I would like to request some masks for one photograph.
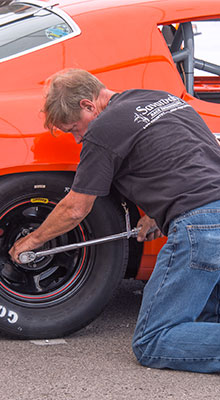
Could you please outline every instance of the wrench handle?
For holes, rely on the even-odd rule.
[[[26,264],[35,261],[37,257],[38,258],[44,256],[52,255],[63,252],[68,251],[75,250],[81,248],[104,243],[119,240],[124,238],[137,237],[140,228],[134,228],[129,232],[129,236],[128,237],[128,232],[124,232],[117,234],[112,235],[101,238],[88,241],[61,246],[53,248],[47,250],[37,251],[38,252],[31,251],[23,252],[19,254],[19,259],[22,264]]]
[[[75,250],[77,249],[94,245],[102,244],[108,242],[119,240],[125,238],[129,239],[130,237],[134,238],[138,236],[138,234],[141,229],[140,227],[138,228],[133,228],[132,230],[112,235],[101,238],[88,241],[61,246],[45,250],[34,252],[36,251],[31,251],[23,252],[19,254],[19,259],[22,265],[23,264],[27,264],[36,260],[36,258],[53,255],[59,253],[67,251]],[[150,233],[154,232],[157,228],[158,227],[155,227],[150,229],[147,233],[147,235]]]

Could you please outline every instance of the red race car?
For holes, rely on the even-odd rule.
[[[39,1],[5,1],[0,5],[0,207],[0,330],[22,338],[49,338],[63,336],[83,327],[96,317],[107,303],[122,277],[147,280],[152,272],[157,254],[166,239],[160,239],[143,245],[131,238],[39,257],[35,261],[19,265],[11,261],[8,251],[15,241],[38,227],[57,203],[70,189],[79,160],[80,146],[76,144],[72,135],[57,131],[54,136],[44,129],[44,120],[41,110],[44,100],[44,89],[47,78],[59,70],[72,67],[85,69],[93,73],[111,89],[118,92],[132,88],[141,88],[165,90],[186,100],[198,111],[217,138],[220,133],[220,47],[219,43],[220,23],[220,0],[200,0],[198,5],[198,0],[131,0]],[[103,237],[125,231],[125,217],[119,194],[113,188],[110,196],[97,199],[93,211],[76,229],[47,243],[42,250]],[[128,201],[131,224],[134,228],[141,212],[135,205]]]

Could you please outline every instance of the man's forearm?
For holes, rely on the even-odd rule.
[[[77,226],[86,216],[87,212],[83,214],[78,215],[65,204],[65,200],[62,200],[54,209],[48,216],[44,222],[40,226],[37,230],[32,233],[32,236],[36,243],[38,247],[44,243],[48,241],[69,231]]]
[[[65,198],[61,200],[38,229],[31,233],[27,236],[17,241],[11,249],[9,253],[14,260],[18,262],[18,256],[21,252],[35,249],[41,246],[46,242],[56,237],[61,235],[66,232],[71,230],[77,226],[86,216],[90,212],[96,197],[88,195],[80,194],[71,191]]]

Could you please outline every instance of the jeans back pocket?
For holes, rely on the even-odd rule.
[[[188,225],[187,230],[191,245],[191,263],[190,267],[195,269],[199,269],[211,271],[215,271],[220,270],[220,225]]]

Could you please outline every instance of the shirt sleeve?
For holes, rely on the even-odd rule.
[[[94,195],[99,196],[105,196],[109,194],[111,185],[113,180],[114,176],[119,168],[122,161],[122,159],[116,154],[102,146],[93,143],[85,140],[80,156],[80,162],[78,166],[72,187],[72,190],[81,193]]]

